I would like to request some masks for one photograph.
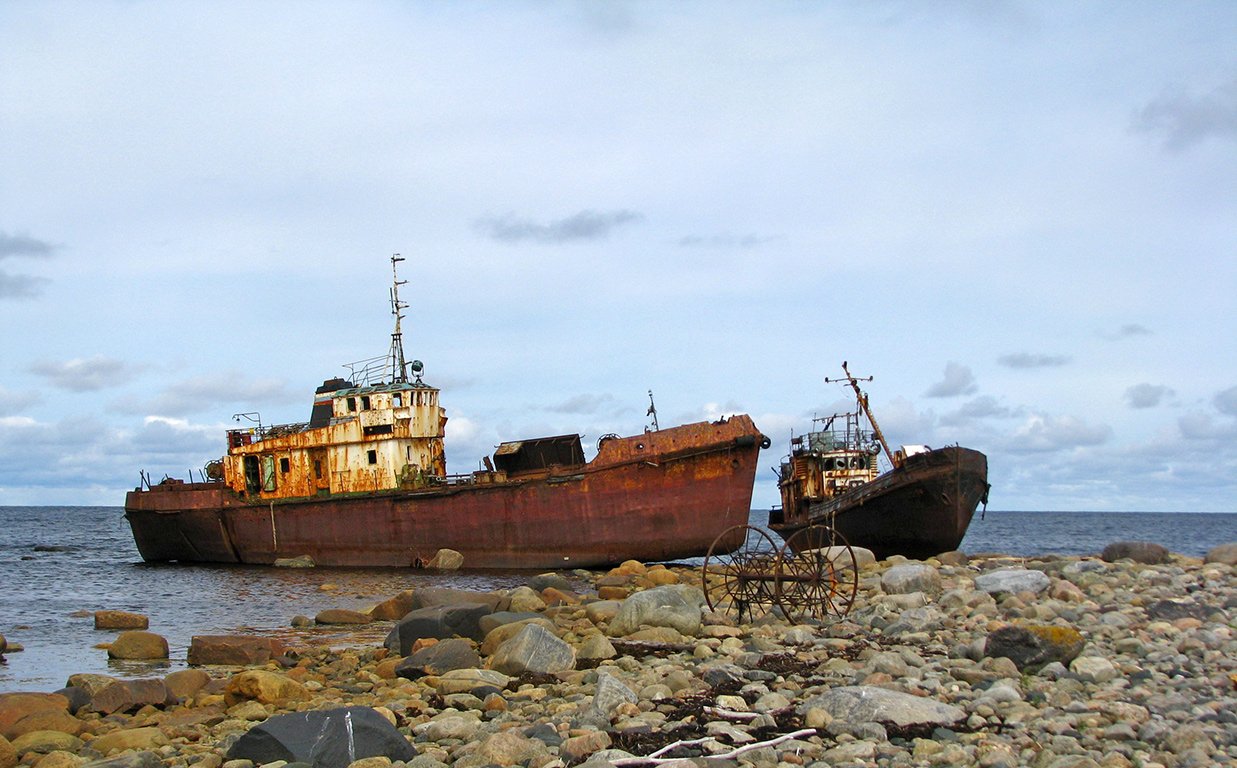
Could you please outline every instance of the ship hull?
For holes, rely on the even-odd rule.
[[[747,522],[759,449],[764,438],[745,415],[727,421],[685,426],[609,441],[594,462],[503,482],[448,485],[413,491],[378,492],[248,503],[242,495],[218,483],[166,483],[128,493],[126,515],[144,560],[270,564],[277,559],[309,555],[319,566],[416,566],[426,564],[442,547],[460,552],[469,568],[567,568],[605,566],[629,559],[648,561],[703,555],[721,531]]]
[[[977,451],[955,446],[909,456],[899,467],[862,486],[828,501],[807,506],[806,513],[781,517],[775,511],[769,526],[785,539],[810,525],[831,526],[852,545],[870,549],[879,560],[896,554],[915,559],[924,559],[959,547],[978,505],[987,500],[987,456]],[[808,548],[826,543],[803,536],[796,540]]]

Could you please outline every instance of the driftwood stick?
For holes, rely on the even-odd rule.
[[[742,712],[707,706],[703,708],[706,713],[725,719],[739,720],[743,721],[759,719],[762,715],[760,713],[748,712]]]
[[[675,742],[647,756],[615,759],[610,762],[617,766],[623,766],[649,764],[659,764],[671,762],[680,758],[663,758],[657,757],[678,747],[699,744],[716,740],[712,736],[699,739]],[[770,740],[748,744],[726,753],[702,756],[706,759],[728,759],[752,750],[768,746],[773,746],[798,737],[815,734],[817,729],[802,729]]]

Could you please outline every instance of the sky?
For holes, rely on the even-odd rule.
[[[774,467],[813,420],[853,406],[838,378],[844,360],[863,383],[891,444],[964,445],[989,455],[992,509],[1237,512],[1237,4],[1229,2],[518,2],[13,1],[0,12],[0,505],[120,505],[144,473],[180,477],[221,455],[234,414],[258,413],[264,425],[308,421],[314,387],[389,349],[391,254],[403,255],[404,344],[446,406],[448,471],[468,473],[503,440],[581,432],[589,456],[601,434],[644,431],[652,391],[661,427],[746,412],[772,441],[756,479],[753,506],[778,504]]]

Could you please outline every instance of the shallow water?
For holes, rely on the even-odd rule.
[[[434,585],[485,591],[523,585],[534,573],[506,571],[435,573],[402,569],[290,569],[254,566],[147,564],[141,561],[120,507],[0,507],[0,634],[25,646],[26,651],[6,655],[7,663],[0,666],[0,691],[56,690],[75,672],[95,672],[124,677],[155,676],[182,667],[192,635],[253,632],[334,645],[358,638],[379,643],[386,626],[357,631],[326,627],[294,631],[289,624],[295,615],[313,616],[325,608],[365,609],[404,590]],[[1200,556],[1216,544],[1237,541],[1237,515],[1172,513],[988,512],[982,520],[977,516],[961,546],[964,551],[1032,555],[1050,553],[1073,555],[1097,554],[1106,544],[1119,540],[1151,540],[1181,554]],[[106,609],[132,611],[150,616],[150,630],[168,638],[172,660],[165,664],[108,662],[105,651],[92,646],[115,639],[117,632],[93,630],[92,612]],[[764,526],[768,512],[754,510],[751,524]]]

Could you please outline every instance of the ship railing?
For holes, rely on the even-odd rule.
[[[308,429],[308,422],[261,426],[241,429],[228,430],[227,434],[229,447],[237,447],[272,438],[276,438],[299,433]]]
[[[357,387],[378,385],[383,383],[390,368],[388,355],[344,364],[349,370],[349,380]]]

